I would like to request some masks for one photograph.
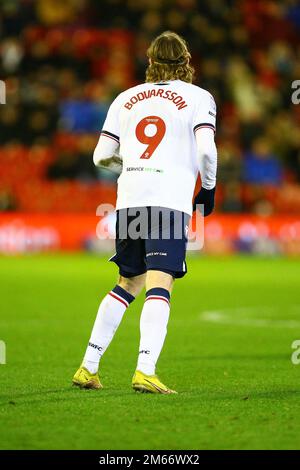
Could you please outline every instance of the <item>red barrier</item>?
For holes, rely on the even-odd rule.
[[[17,213],[1,213],[0,218],[0,253],[16,253],[57,250],[81,250],[87,248],[97,240],[96,231],[102,218],[92,214],[39,214]],[[283,253],[295,255],[300,255],[300,218],[293,216],[278,216],[262,217],[251,215],[220,215],[216,214],[205,219],[205,236],[204,251],[210,253],[231,253],[235,251],[269,253]]]
[[[96,227],[99,219],[96,215],[84,214],[38,214],[16,213],[4,213],[0,215],[0,252],[6,253],[57,250],[78,250],[83,249],[85,241],[92,237],[96,237]]]

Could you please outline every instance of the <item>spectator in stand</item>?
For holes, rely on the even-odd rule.
[[[269,141],[264,137],[258,137],[253,143],[251,150],[245,153],[244,160],[244,180],[248,183],[257,184],[280,185],[283,179],[283,172],[282,167],[277,157],[272,153]]]
[[[138,0],[1,0],[0,13],[0,76],[6,83],[8,104],[0,109],[0,144],[5,145],[15,142],[29,147],[41,141],[62,159],[62,168],[57,167],[57,174],[65,172],[90,182],[94,177],[86,167],[89,150],[84,151],[81,145],[75,145],[70,156],[55,148],[57,135],[64,133],[73,136],[80,141],[82,134],[97,135],[109,104],[119,92],[144,80],[146,49],[150,40],[157,33],[169,28],[183,34],[190,46],[196,71],[195,84],[210,90],[215,97],[219,108],[217,134],[220,150],[220,208],[226,210],[250,207],[243,200],[244,188],[240,183],[247,182],[247,191],[254,193],[256,185],[293,183],[295,192],[300,191],[299,148],[300,107],[291,104],[291,83],[300,77],[300,8],[298,0],[270,0],[266,2],[254,0],[173,0]],[[0,184],[14,196],[14,183],[9,184],[0,179]],[[99,172],[100,181],[107,178],[107,173]],[[264,197],[262,187],[255,200]],[[230,200],[230,190],[234,191],[234,201]]]

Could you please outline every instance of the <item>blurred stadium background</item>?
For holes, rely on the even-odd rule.
[[[6,358],[0,357],[0,449],[299,449],[300,423],[299,393],[299,366],[291,362],[294,341],[299,339],[300,217],[300,105],[292,104],[292,81],[300,79],[300,1],[290,0],[0,0],[0,80],[6,84],[6,104],[0,104],[0,255],[0,346],[7,346]],[[143,295],[135,301],[102,363],[101,374],[105,388],[99,395],[71,388],[71,379],[80,362],[100,299],[115,283],[116,267],[107,261],[108,252],[98,257],[79,250],[113,251],[113,242],[102,244],[96,239],[97,205],[116,202],[116,176],[93,167],[92,154],[109,105],[117,93],[144,80],[147,47],[153,37],[166,29],[174,30],[188,39],[192,52],[197,84],[211,91],[218,104],[217,144],[219,153],[219,170],[216,212],[205,221],[205,253],[218,256],[189,257],[189,273],[174,289],[168,334],[158,371],[179,393],[170,401],[158,396],[136,396],[129,388],[136,361]],[[222,256],[236,253],[262,254],[258,256]]]
[[[13,253],[63,249],[70,250],[95,247],[96,207],[101,203],[115,203],[116,178],[109,172],[98,170],[93,166],[92,154],[109,105],[118,92],[143,81],[147,62],[145,52],[151,39],[165,29],[175,30],[186,38],[192,50],[193,63],[196,69],[196,84],[208,89],[216,98],[218,109],[217,141],[219,153],[219,177],[216,214],[207,221],[205,252],[210,253],[230,253],[235,252],[300,255],[300,105],[291,104],[292,81],[300,78],[300,6],[297,0],[200,0],[63,0],[1,0],[0,27],[0,77],[6,84],[6,104],[0,107],[0,253]]]

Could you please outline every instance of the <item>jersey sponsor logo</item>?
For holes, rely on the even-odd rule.
[[[170,90],[165,90],[160,88],[158,89],[153,89],[137,93],[137,94],[131,97],[129,101],[125,103],[124,107],[129,110],[137,103],[141,101],[155,97],[159,97],[168,100],[172,101],[176,106],[178,110],[183,109],[188,106],[184,100],[182,96],[178,95],[177,93]]]
[[[139,172],[158,173],[163,173],[164,171],[164,170],[156,168],[143,167],[139,166],[140,167],[127,167],[126,170],[128,172],[136,171]]]

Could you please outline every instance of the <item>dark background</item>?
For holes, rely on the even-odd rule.
[[[300,78],[300,4],[294,0],[213,0],[150,0],[14,0],[2,0],[0,18],[0,75],[7,88],[7,103],[0,108],[0,211],[59,212],[93,212],[102,199],[113,203],[115,195],[115,179],[110,173],[99,171],[93,166],[92,155],[108,106],[117,94],[127,88],[143,81],[147,61],[145,53],[150,41],[165,29],[173,30],[186,37],[192,52],[192,61],[196,71],[195,83],[207,89],[215,96],[218,107],[217,141],[219,153],[219,183],[217,197],[217,212],[250,212],[259,214],[300,213],[300,105],[291,104],[292,81]]]

